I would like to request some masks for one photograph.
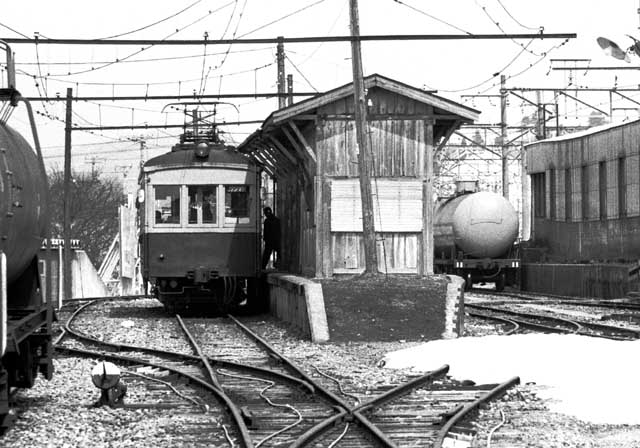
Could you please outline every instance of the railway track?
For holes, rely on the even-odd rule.
[[[470,316],[497,321],[508,327],[505,333],[510,334],[527,327],[536,331],[551,332],[572,333],[619,340],[640,339],[640,327],[629,324],[634,321],[640,323],[640,305],[636,302],[625,300],[583,300],[562,298],[558,296],[550,298],[542,295],[517,293],[501,293],[473,290],[473,294],[486,295],[500,299],[474,303],[464,303]],[[603,318],[618,322],[616,323],[602,323]]]
[[[217,446],[366,447],[442,446],[444,441],[459,433],[473,434],[466,417],[485,401],[494,400],[519,381],[517,377],[499,385],[467,386],[444,379],[448,366],[411,379],[408,383],[384,386],[372,393],[345,393],[339,381],[318,370],[321,380],[317,380],[276,350],[246,325],[233,317],[214,319],[168,318],[147,302],[141,307],[134,301],[95,301],[78,308],[64,325],[65,333],[56,340],[56,350],[74,356],[91,356],[127,366],[129,389],[144,387],[158,393],[144,403],[125,403],[128,408],[159,407],[180,412],[189,424],[189,434],[175,434],[196,446],[207,443]],[[131,344],[132,339],[146,341],[140,346]],[[135,316],[145,316],[143,321]]]

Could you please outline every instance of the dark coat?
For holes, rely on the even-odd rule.
[[[271,215],[264,220],[263,237],[265,243],[275,248],[279,248],[281,236],[280,235],[280,220],[275,215]]]

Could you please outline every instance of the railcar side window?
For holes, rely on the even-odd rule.
[[[154,185],[155,209],[155,224],[180,224],[180,186],[174,185]]]
[[[188,224],[217,224],[217,185],[198,185],[196,186],[188,186],[189,213]]]
[[[248,185],[225,185],[225,224],[230,224],[234,223],[241,224],[247,224],[250,222],[249,209],[250,196],[249,195],[250,190]]]

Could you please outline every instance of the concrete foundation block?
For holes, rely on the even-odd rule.
[[[446,275],[448,282],[447,287],[445,307],[445,329],[442,336],[445,340],[462,336],[464,329],[464,288],[465,282],[463,278],[455,275]]]
[[[329,333],[322,289],[321,285],[306,278],[287,274],[273,273],[267,275],[267,282],[269,289],[270,313],[276,317],[294,326],[314,342],[327,342],[329,338]]]

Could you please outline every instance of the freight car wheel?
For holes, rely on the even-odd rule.
[[[497,292],[500,292],[504,290],[506,282],[506,276],[504,271],[498,275],[498,276],[495,283],[495,287]]]
[[[471,273],[466,273],[468,274],[464,275],[465,283],[464,290],[466,291],[470,291],[472,288],[473,283],[472,282],[472,278]]]

